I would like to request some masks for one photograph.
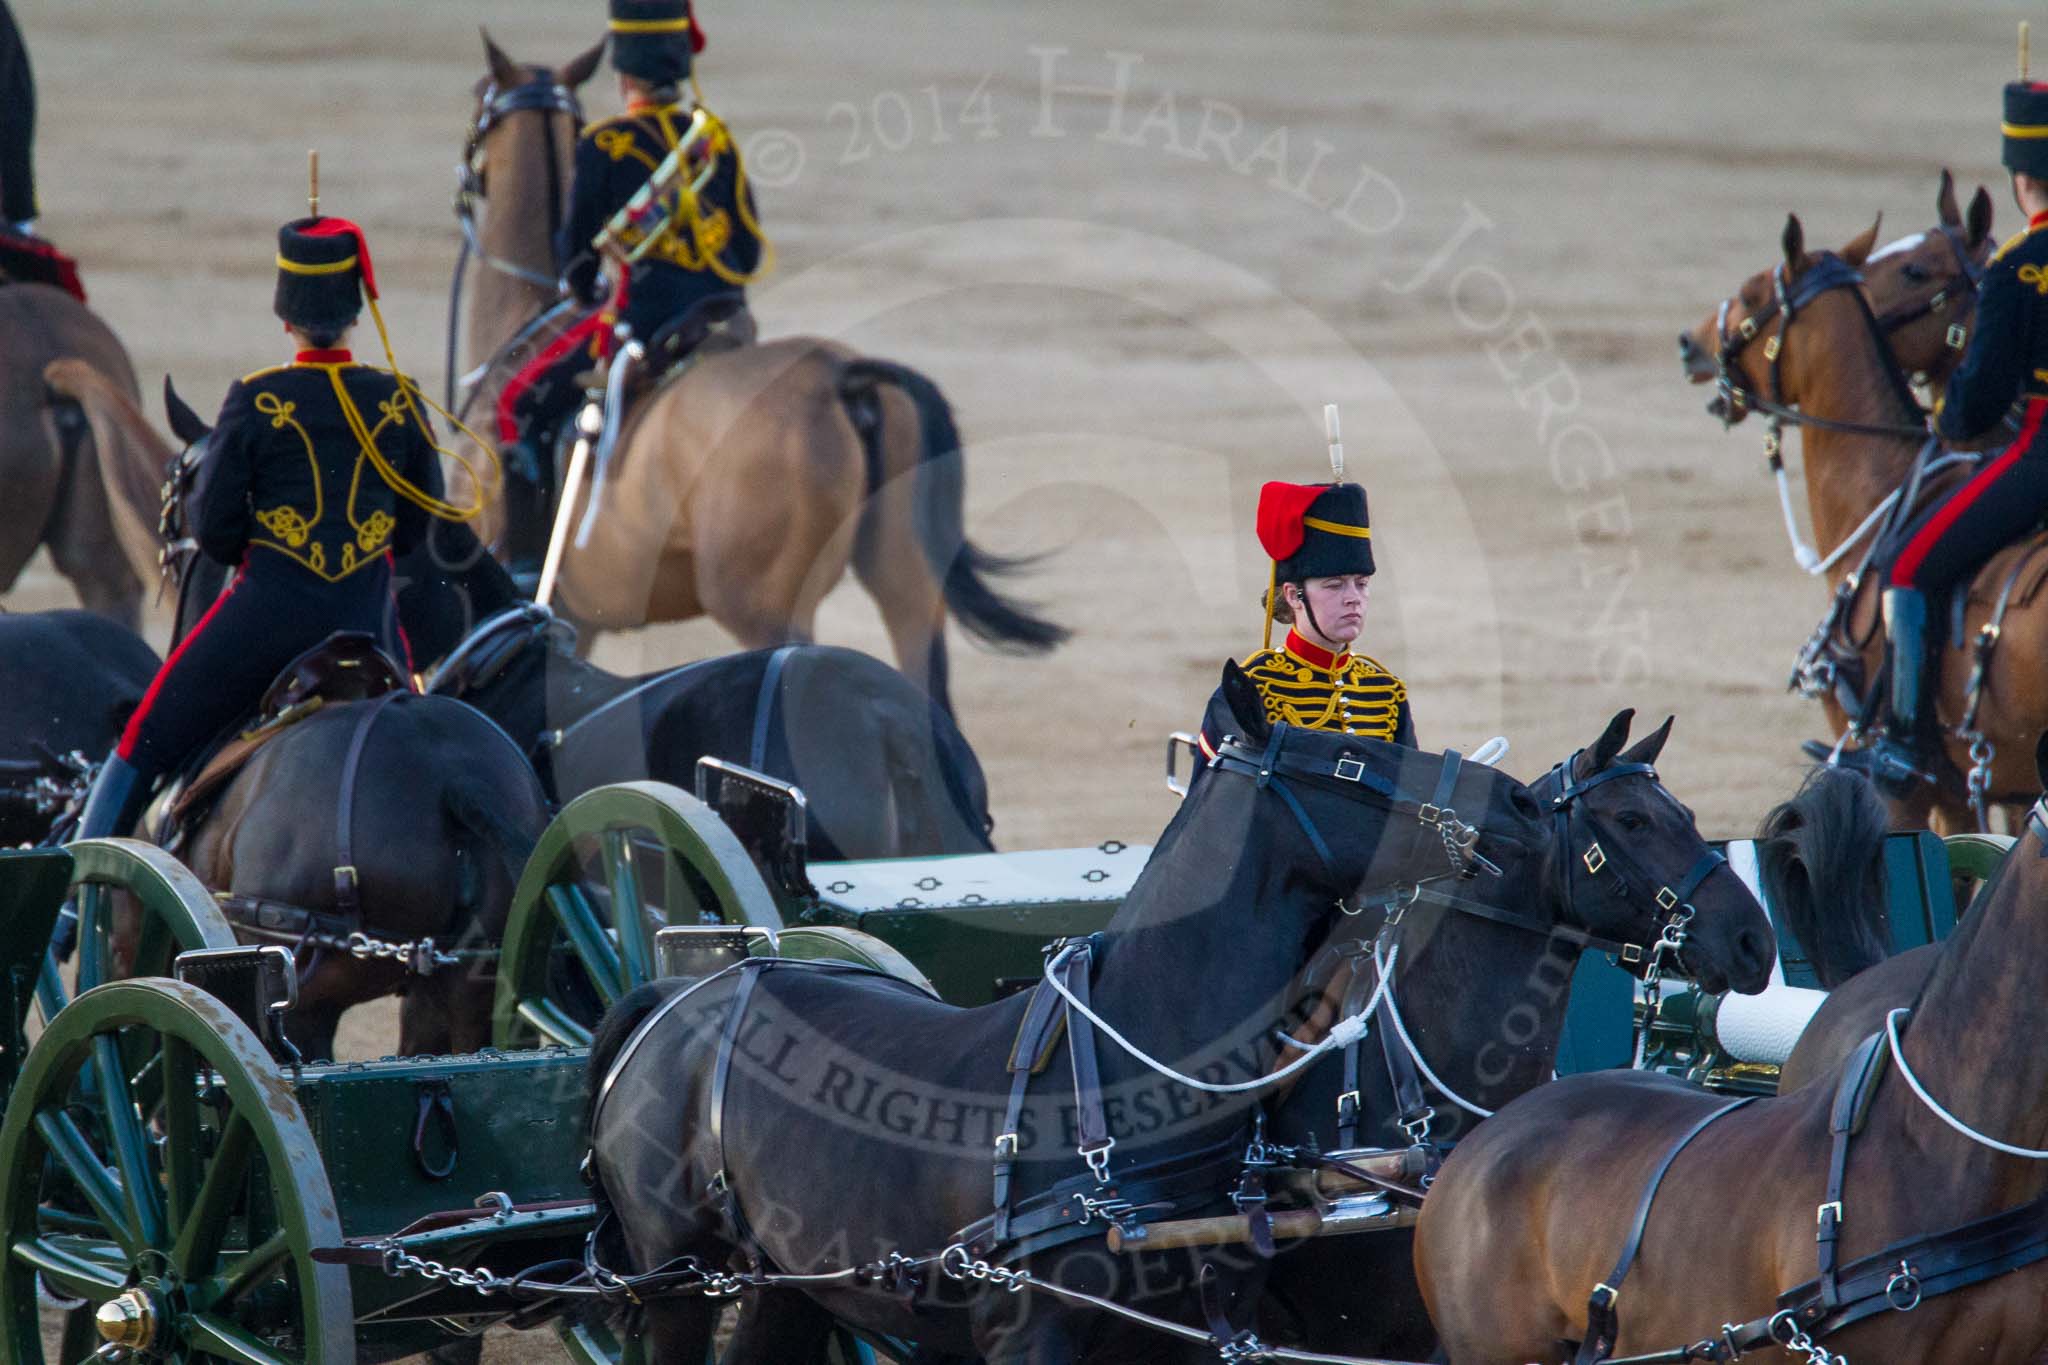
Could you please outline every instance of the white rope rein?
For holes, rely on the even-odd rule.
[[[1909,1066],[1904,1056],[1899,1028],[1899,1019],[1912,1013],[1908,1008],[1896,1008],[1886,1016],[1886,1030],[1893,1060],[1901,1076],[1917,1098],[1938,1118],[1958,1133],[1987,1148],[2022,1159],[2040,1161],[2048,1160],[2048,1150],[2027,1149],[2002,1142],[1977,1131],[1953,1115],[1932,1097]]]
[[[1389,1017],[1398,1038],[1426,1080],[1442,1095],[1460,1108],[1482,1119],[1492,1117],[1495,1111],[1484,1108],[1464,1098],[1444,1082],[1428,1064],[1407,1031],[1390,987],[1391,977],[1395,957],[1391,956],[1382,964],[1377,943],[1374,952],[1375,967],[1380,971],[1379,987],[1375,994],[1385,993]],[[1398,956],[1398,945],[1393,953]]]
[[[1266,1089],[1290,1077],[1330,1050],[1346,1046],[1362,1037],[1370,1017],[1388,988],[1388,972],[1400,952],[1397,944],[1371,997],[1358,1013],[1339,1020],[1324,1039],[1306,1048],[1305,1054],[1281,1069],[1249,1081],[1230,1083],[1209,1082],[1185,1074],[1150,1056],[1074,995],[1055,974],[1055,967],[1065,959],[1065,952],[1048,959],[1043,978],[1068,1005],[1092,1023],[1134,1059],[1165,1078],[1198,1091],[1219,1095],[1248,1093]]]
[[[1794,557],[1800,568],[1811,575],[1822,575],[1832,568],[1886,518],[1904,491],[1896,488],[1832,551],[1823,558],[1803,537],[1799,528],[1787,471],[1781,464],[1775,472],[1784,521]]]

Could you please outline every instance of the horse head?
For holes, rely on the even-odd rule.
[[[1800,218],[1789,213],[1781,238],[1781,260],[1749,277],[1679,340],[1680,360],[1690,383],[1716,382],[1721,388],[1707,410],[1730,425],[1743,419],[1758,400],[1790,408],[1815,397],[1821,372],[1842,353],[1852,353],[1856,332],[1865,332],[1889,364],[1890,348],[1860,284],[1859,272],[1875,246],[1879,220],[1837,251],[1808,252]]]
[[[553,237],[566,212],[575,142],[583,119],[575,91],[591,77],[603,55],[605,40],[557,67],[514,61],[483,31],[482,36],[489,71],[476,82],[474,109],[460,167],[461,184],[456,213],[487,262],[540,276],[537,287],[552,288],[555,273]],[[488,197],[495,206],[478,237],[473,208]]]
[[[1653,766],[1669,737],[1671,718],[1632,747],[1627,747],[1634,712],[1618,712],[1598,739],[1531,787],[1555,821],[1554,870],[1562,914],[1570,924],[1604,940],[1649,948],[1648,965],[1674,968],[1716,994],[1731,988],[1754,994],[1768,982],[1777,953],[1769,917],[1749,890],[1699,834],[1694,813],[1663,786]]]
[[[1937,197],[1938,220],[1933,228],[1879,247],[1866,258],[1863,269],[1865,293],[1901,369],[1925,383],[1940,387],[1960,362],[1974,315],[1977,290],[1995,245],[1991,232],[1994,205],[1987,190],[1979,185],[1965,215],[1958,207],[1952,174],[1944,168]]]

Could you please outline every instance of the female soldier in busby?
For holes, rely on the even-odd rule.
[[[222,595],[168,656],[98,776],[79,819],[78,838],[127,832],[146,803],[151,784],[252,710],[273,678],[296,657],[338,630],[370,632],[403,659],[394,614],[391,558],[417,543],[431,517],[465,519],[482,506],[454,507],[444,500],[438,448],[413,382],[398,372],[356,363],[346,345],[367,294],[382,337],[372,261],[360,227],[336,217],[308,217],[279,229],[274,309],[298,347],[291,363],[250,373],[230,387],[199,475],[196,536],[203,553],[236,569]]]
[[[1928,672],[1937,635],[1928,605],[1969,580],[1989,557],[2039,524],[2048,506],[2048,229],[2048,83],[2022,81],[2004,87],[2003,158],[2028,226],[1995,254],[1980,287],[1977,319],[1963,360],[1936,409],[1935,432],[1952,445],[1969,448],[1995,444],[2011,433],[2004,420],[2018,403],[2018,433],[2005,449],[1926,513],[1907,531],[1887,577],[1883,603],[1891,686],[1887,734],[1877,748],[1873,776],[1897,796],[1927,775],[1938,740]]]
[[[1364,629],[1374,565],[1365,490],[1357,484],[1300,485],[1269,481],[1261,490],[1256,519],[1257,536],[1272,564],[1263,647],[1242,664],[1263,698],[1267,720],[1413,745],[1415,737],[1405,685],[1376,660],[1350,650]],[[1232,727],[1231,712],[1220,691],[1210,701],[1199,733],[1203,753],[1211,759]],[[1276,619],[1291,626],[1279,649],[1272,646],[1272,624]]]
[[[721,122],[711,121],[711,151],[717,167],[700,194],[680,189],[674,217],[624,281],[604,281],[591,242],[677,146],[699,105],[682,89],[705,42],[688,0],[610,0],[611,60],[618,72],[626,113],[584,128],[575,149],[569,210],[557,244],[557,257],[566,263],[563,287],[595,310],[557,339],[507,384],[498,401],[499,433],[510,466],[533,486],[543,510],[552,499],[553,442],[560,424],[580,403],[578,377],[608,356],[612,329],[622,319],[643,344],[693,311],[714,306],[731,315],[744,310],[745,286],[763,267],[764,243],[736,144]],[[535,556],[541,547],[515,547],[515,555]],[[607,285],[620,287],[622,297],[607,297]],[[514,520],[545,525],[545,516]]]

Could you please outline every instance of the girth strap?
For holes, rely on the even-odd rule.
[[[361,915],[360,882],[353,855],[352,818],[360,766],[372,726],[387,706],[413,693],[398,691],[383,694],[365,705],[353,730],[343,764],[336,808],[335,832],[337,860],[333,873],[337,911],[347,920],[359,925]]]
[[[1882,1030],[1865,1039],[1851,1055],[1834,1098],[1830,1119],[1831,1145],[1826,1193],[1817,1210],[1817,1257],[1820,1300],[1824,1310],[1832,1311],[1841,1305],[1837,1271],[1838,1240],[1844,1212],[1843,1198],[1852,1137],[1862,1128],[1886,1068],[1889,1053]]]
[[[1754,1096],[1733,1101],[1714,1109],[1691,1126],[1667,1152],[1655,1170],[1641,1198],[1631,1230],[1614,1267],[1605,1281],[1596,1286],[1589,1300],[1587,1333],[1574,1360],[1574,1365],[1596,1365],[1610,1357],[1618,1339],[1619,1327],[1616,1305],[1621,1287],[1639,1254],[1656,1195],[1678,1156],[1713,1123],[1754,1101]]]
[[[738,1040],[753,990],[766,968],[765,964],[752,970],[744,970],[723,1024],[714,1065],[708,1120],[713,1149],[718,1155],[718,1169],[713,1179],[714,1191],[721,1202],[735,1241],[750,1259],[759,1261],[758,1248],[727,1171],[724,1114],[729,1078]]]

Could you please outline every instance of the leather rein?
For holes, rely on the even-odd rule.
[[[567,180],[553,136],[543,138],[546,153],[549,272],[545,273],[489,253],[481,244],[476,225],[476,205],[486,194],[482,147],[487,136],[500,122],[519,112],[538,112],[549,118],[565,114],[580,130],[584,117],[575,91],[559,82],[553,71],[543,71],[527,82],[502,91],[495,81],[485,88],[456,168],[457,186],[453,208],[463,238],[451,281],[444,399],[451,410],[456,407],[457,373],[456,353],[462,291],[468,259],[472,254],[493,270],[552,293],[557,290],[561,264],[558,241],[566,210]],[[462,381],[466,384],[488,371],[497,354]],[[523,328],[514,341],[524,337],[529,329]]]

